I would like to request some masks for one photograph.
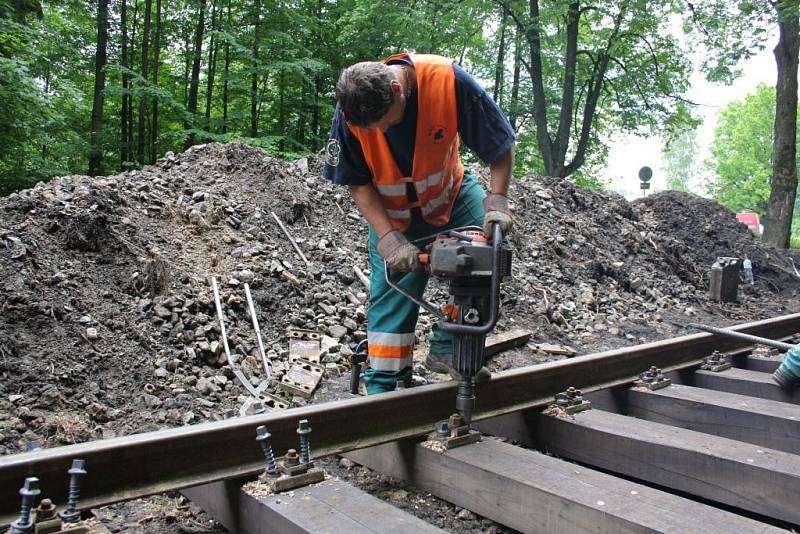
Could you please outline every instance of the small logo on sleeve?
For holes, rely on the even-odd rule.
[[[447,131],[447,128],[441,125],[436,125],[431,128],[429,132],[429,136],[432,142],[436,144],[443,142],[445,139]]]
[[[338,140],[334,138],[330,138],[328,142],[325,149],[325,163],[330,166],[334,167],[338,166],[340,160],[341,146]]]

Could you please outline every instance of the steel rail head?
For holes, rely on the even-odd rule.
[[[451,416],[456,383],[446,382],[389,393],[302,407],[294,409],[53,448],[0,457],[0,524],[8,524],[19,510],[17,488],[26,477],[37,476],[55,502],[65,502],[64,474],[74,458],[84,459],[93,470],[81,492],[82,508],[88,508],[224,479],[258,474],[264,470],[264,453],[251,443],[257,427],[264,424],[270,429],[273,448],[277,455],[297,446],[297,420],[314,421],[315,449],[317,458],[431,432],[436,422]],[[748,345],[744,341],[728,337],[720,339],[704,334],[692,335],[496,373],[490,382],[478,386],[479,398],[473,420],[479,420],[529,408],[544,407],[551,403],[555,394],[572,386],[586,394],[611,387],[635,382],[642,370],[654,366],[667,372],[699,365],[702,358],[715,349],[731,350]],[[771,337],[784,337],[800,332],[800,313],[741,325],[737,331]],[[235,449],[238,454],[220,454]]]

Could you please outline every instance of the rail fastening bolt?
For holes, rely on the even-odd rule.
[[[265,458],[267,475],[271,476],[275,476],[279,474],[279,472],[271,445],[270,439],[271,435],[265,426],[261,424],[256,430],[257,437],[256,439],[260,444]]]
[[[555,402],[557,406],[564,407],[568,406],[570,403],[569,395],[565,392],[560,392],[555,395]]]
[[[300,423],[296,432],[300,435],[300,463],[305,464],[310,463],[310,443],[308,435],[311,433],[311,429],[308,419],[303,419],[298,422]]]
[[[448,420],[439,420],[435,426],[436,430],[436,434],[441,437],[446,437],[450,436],[451,432]]]
[[[74,459],[71,467],[68,472],[70,476],[68,496],[65,510],[58,514],[61,520],[66,523],[71,523],[79,521],[81,515],[77,511],[77,507],[80,491],[80,477],[86,474],[85,465],[85,460],[79,459]]]
[[[35,477],[29,477],[25,479],[23,487],[18,491],[22,497],[22,501],[19,518],[10,524],[10,534],[21,534],[30,532],[33,526],[33,522],[31,519],[31,511],[34,498],[40,494],[39,483],[39,479]]]

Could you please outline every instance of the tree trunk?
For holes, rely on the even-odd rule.
[[[198,101],[199,79],[201,61],[203,36],[205,23],[204,20],[206,0],[200,0],[198,22],[195,33],[193,61],[190,86],[188,99],[187,110],[190,115],[191,124],[187,124],[187,128],[195,128]],[[185,149],[196,143],[196,137],[193,133],[189,135],[185,144]]]
[[[309,84],[304,80],[302,80],[300,103],[301,107],[300,111],[297,115],[297,123],[295,131],[295,145],[304,146],[305,144],[307,117],[307,106],[303,104],[306,102]]]
[[[322,89],[322,78],[318,73],[315,77],[313,107],[310,129],[312,137],[311,143],[312,141],[311,149],[314,151],[318,150],[320,146],[321,133],[320,128],[321,124],[320,103],[320,96]]]
[[[569,4],[567,11],[567,43],[564,64],[564,73],[562,99],[559,121],[555,144],[555,157],[559,167],[559,176],[564,176],[563,169],[569,144],[574,106],[575,85],[577,56],[577,48],[579,25],[579,8],[577,0]],[[604,76],[605,68],[602,74]]]
[[[103,151],[100,138],[102,129],[105,80],[105,69],[107,58],[106,54],[108,30],[108,0],[98,0],[97,25],[97,42],[95,62],[95,76],[93,106],[91,116],[91,140],[89,164],[89,176],[96,176],[101,173]]]
[[[503,78],[505,57],[507,20],[508,14],[508,10],[504,5],[502,8],[502,15],[500,27],[500,32],[494,83],[493,98],[495,102],[500,102],[502,95]]]
[[[138,14],[139,0],[133,0],[134,11],[133,12],[133,24],[130,42],[129,58],[131,71],[135,71],[135,62],[136,52],[135,48],[136,40],[136,36],[138,28]],[[133,95],[130,95],[128,102],[128,121],[127,119],[128,131],[127,137],[128,143],[128,161],[134,162],[133,145],[134,140],[133,129],[134,125],[133,106]],[[133,85],[129,81],[129,86]]]
[[[148,66],[149,60],[148,56],[149,48],[149,39],[151,19],[152,4],[152,0],[146,0],[145,5],[144,23],[142,39],[142,52],[141,77],[145,86],[145,91],[148,78]],[[146,140],[145,123],[147,116],[147,97],[146,92],[140,96],[137,135],[137,160],[141,166],[144,162]]]
[[[539,0],[529,0],[529,23],[526,29],[526,37],[529,47],[530,61],[529,66],[533,92],[533,116],[536,128],[537,145],[542,156],[546,175],[555,176],[554,170],[556,166],[553,156],[553,147],[548,131],[547,103],[544,89],[543,66],[542,68],[539,8]]]
[[[230,47],[227,39],[225,43],[224,62],[224,73],[223,96],[223,110],[222,133],[227,133],[228,121],[228,88],[230,64]],[[227,6],[227,26],[226,30],[230,31],[231,25],[231,2],[229,0]]]
[[[797,187],[796,152],[796,129],[798,94],[798,58],[800,47],[798,8],[796,3],[790,0],[778,1],[779,41],[774,50],[777,67],[776,102],[776,112],[773,137],[773,170],[763,240],[779,248],[788,248],[790,241],[792,219]]]
[[[157,88],[159,85],[159,69],[161,41],[161,0],[156,0],[156,17],[155,21],[156,25],[153,58],[153,86]],[[150,164],[155,163],[158,152],[158,133],[159,103],[157,95],[152,102],[152,115],[149,152],[150,152]]]
[[[191,43],[192,31],[188,25],[184,30],[183,37],[185,54],[183,84],[183,101],[184,107],[188,107],[188,98],[190,82],[190,77],[192,61]]]
[[[517,24],[524,31],[530,52],[530,63],[528,67],[533,89],[533,118],[535,123],[537,144],[542,158],[546,174],[550,176],[565,177],[575,172],[584,162],[598,101],[602,92],[606,73],[610,59],[611,50],[619,37],[621,25],[627,14],[628,1],[620,2],[614,21],[614,26],[603,49],[597,53],[587,84],[587,94],[582,115],[580,131],[572,160],[567,164],[566,159],[570,144],[574,109],[578,33],[581,10],[579,1],[573,0],[567,5],[566,50],[563,63],[564,73],[558,127],[555,140],[550,137],[547,104],[545,95],[541,51],[541,26],[538,0],[529,0],[529,25]]]
[[[258,59],[260,32],[260,1],[256,0],[254,4],[254,32],[252,49],[253,59],[251,78],[251,100],[250,113],[251,117],[250,132],[250,137],[256,138],[258,134],[258,73],[259,59]]]
[[[279,150],[284,152],[286,145],[287,128],[286,119],[286,105],[285,101],[286,91],[286,79],[285,70],[281,68],[279,79],[279,98],[278,102],[279,108],[279,118],[278,116],[279,131],[281,136],[281,140],[279,143]]]
[[[206,124],[210,125],[211,106],[212,102],[214,80],[215,76],[217,51],[218,45],[215,41],[215,32],[218,24],[217,19],[217,5],[216,1],[212,1],[211,35],[208,54],[208,68],[205,110]],[[206,127],[210,130],[210,126]]]
[[[510,101],[508,105],[509,109],[509,120],[513,130],[517,131],[517,123],[520,107],[519,100],[520,77],[522,53],[522,42],[521,33],[518,28],[516,32],[513,78]]]
[[[128,51],[127,16],[127,0],[122,0],[121,9],[121,29],[122,33],[121,54],[121,61],[123,69],[122,80],[122,90],[120,120],[120,167],[124,168],[125,163],[129,161],[129,157],[128,120],[128,109],[130,105],[130,77],[125,71],[130,68],[129,64]]]

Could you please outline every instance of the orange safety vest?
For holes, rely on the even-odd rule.
[[[394,228],[403,232],[407,230],[411,219],[411,208],[419,207],[424,220],[435,226],[443,226],[449,222],[454,202],[460,189],[464,171],[459,155],[459,141],[455,87],[455,74],[452,67],[452,60],[437,55],[407,54],[395,54],[383,60],[384,64],[399,59],[410,59],[414,65],[417,85],[418,113],[414,154],[411,177],[404,176],[392,155],[384,133],[377,129],[370,129],[350,126],[350,130],[359,140],[375,186]],[[409,203],[406,188],[406,183],[413,183],[418,201]]]

